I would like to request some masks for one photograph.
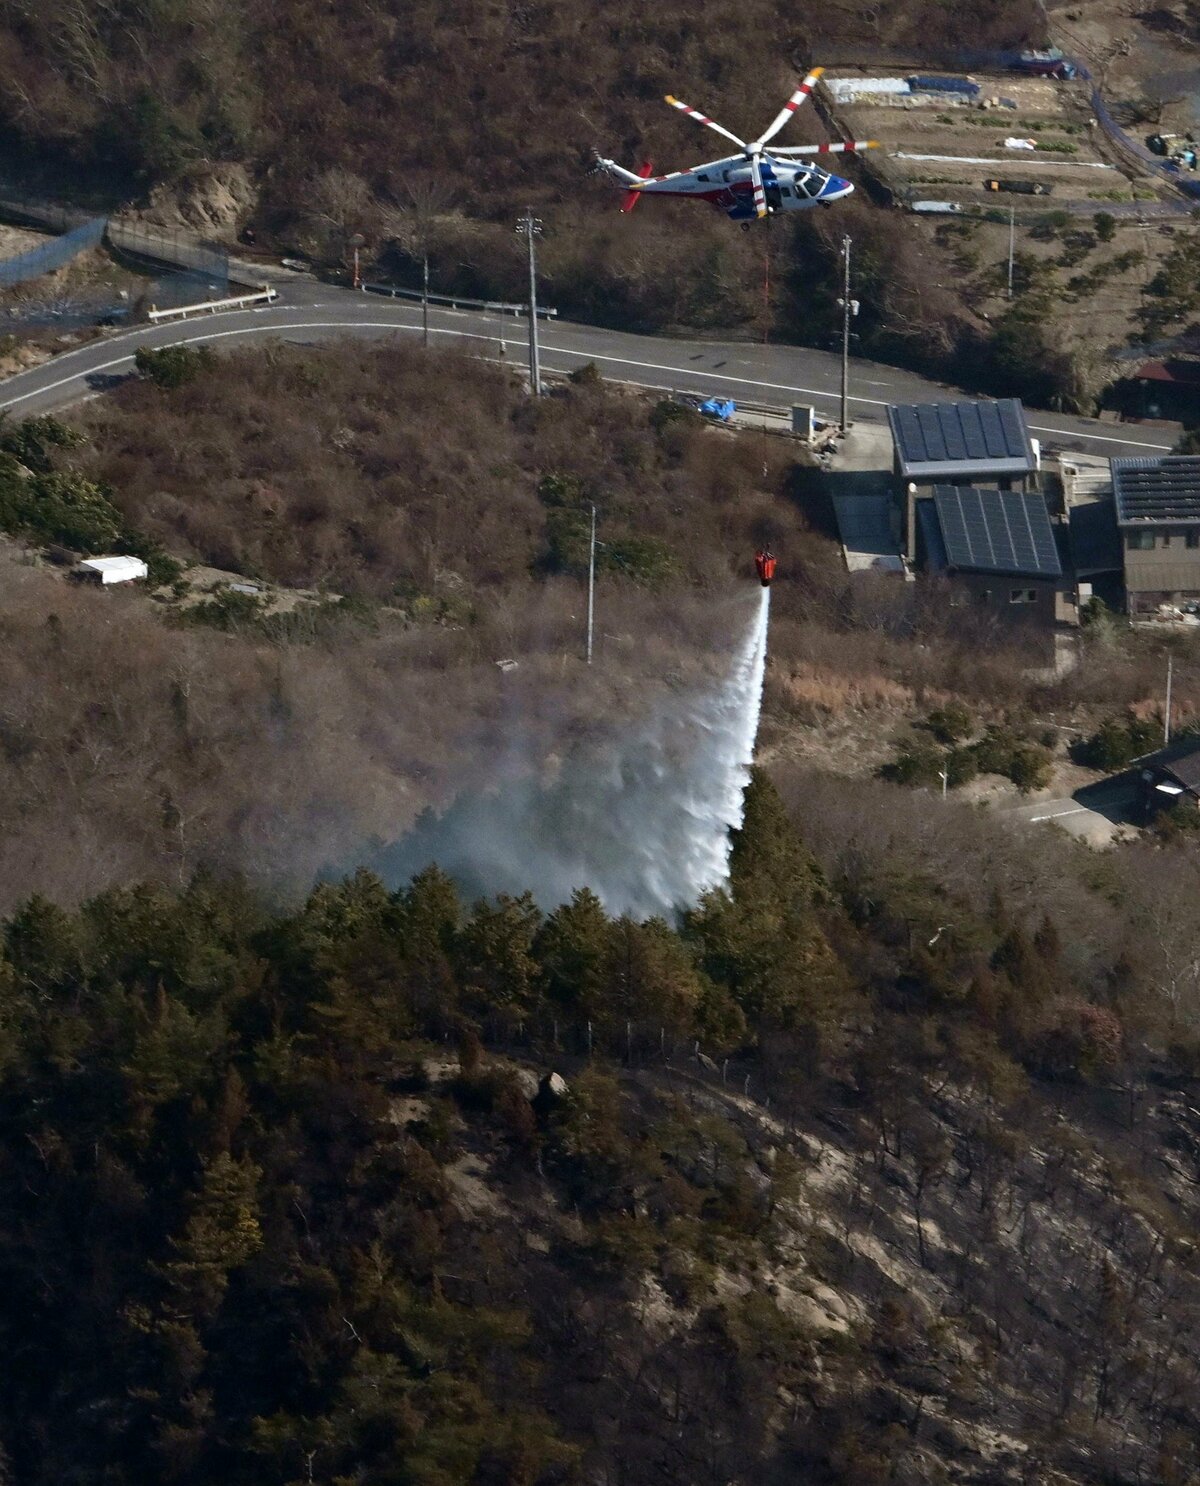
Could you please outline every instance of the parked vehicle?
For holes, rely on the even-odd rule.
[[[981,85],[968,78],[952,76],[914,75],[907,79],[911,92],[956,94],[964,97],[977,98],[981,91]]]
[[[1023,52],[1012,66],[1013,70],[1032,76],[1041,76],[1061,80],[1072,80],[1078,76],[1078,68],[1064,57],[1061,51],[1055,47],[1045,50],[1034,50]]]
[[[1051,194],[1052,186],[1039,181],[987,179],[983,182],[984,188],[991,191],[1012,193],[1025,195],[1042,196]]]

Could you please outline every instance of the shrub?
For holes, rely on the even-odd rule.
[[[88,555],[113,550],[123,531],[123,520],[104,487],[77,474],[46,473],[25,479],[11,469],[0,474],[0,529],[45,543],[57,543]]]
[[[944,766],[946,770],[948,787],[955,788],[967,783],[976,777],[979,771],[978,762],[974,753],[970,748],[954,748],[947,753]]]
[[[1115,1069],[1120,1061],[1124,1036],[1121,1021],[1112,1011],[1080,1000],[1068,1000],[1052,1006],[1044,1023],[1032,1036],[1026,1060],[1044,1076],[1092,1081]]]
[[[974,723],[971,714],[965,705],[956,701],[929,713],[924,725],[940,743],[949,745],[962,741],[974,731]]]
[[[1047,781],[1051,759],[1048,750],[1040,745],[1017,735],[1007,727],[993,725],[988,727],[983,738],[973,746],[972,751],[980,771],[1008,778],[1023,791],[1040,787]]]
[[[595,362],[589,362],[569,373],[568,380],[573,384],[581,386],[596,386],[603,380]]]
[[[663,399],[658,402],[652,410],[650,416],[651,425],[656,432],[662,432],[673,425],[679,424],[688,425],[699,425],[702,421],[700,414],[694,409],[684,404],[668,399]]]
[[[209,599],[180,611],[180,618],[188,623],[227,631],[257,622],[263,617],[264,599],[259,595],[241,593],[230,589],[223,589]]]
[[[611,541],[602,551],[604,558],[603,567],[618,571],[637,582],[649,586],[666,581],[676,575],[678,567],[674,554],[665,542],[653,537],[636,537],[630,536]]]
[[[171,346],[156,350],[142,347],[136,352],[135,363],[137,370],[143,377],[164,389],[175,389],[194,381],[200,374],[210,368],[214,359],[211,351],[206,347]]]
[[[1075,761],[1089,767],[1110,772],[1125,768],[1137,758],[1152,750],[1161,738],[1161,726],[1157,721],[1140,718],[1131,712],[1121,717],[1109,717],[1093,735],[1075,746],[1072,752]]]
[[[1048,782],[1050,770],[1050,760],[1045,749],[1036,744],[1026,744],[1014,749],[1008,761],[1007,777],[1024,792],[1042,787]]]
[[[1188,797],[1184,797],[1171,805],[1156,812],[1153,822],[1154,833],[1163,841],[1169,842],[1192,837],[1200,832],[1200,811]]]
[[[538,496],[542,503],[552,508],[578,509],[584,505],[584,499],[581,482],[575,477],[556,472],[544,475],[540,480],[538,486]]]
[[[11,455],[26,468],[36,473],[48,473],[52,467],[50,449],[75,447],[83,441],[82,435],[53,416],[26,419],[15,425],[9,425],[6,419],[0,419],[0,450]]]
[[[940,772],[944,765],[942,753],[926,740],[917,737],[900,745],[893,760],[883,765],[879,772],[881,777],[895,783],[911,787],[940,787]]]

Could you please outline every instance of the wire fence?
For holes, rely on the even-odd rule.
[[[86,213],[31,199],[0,198],[0,217],[62,234],[52,241],[0,263],[0,289],[32,280],[66,265],[83,252],[106,241],[114,251],[157,265],[166,265],[178,271],[181,293],[212,297],[227,293],[230,281],[229,253],[223,248],[202,241],[178,229],[122,222],[106,217],[89,217]]]
[[[81,254],[98,246],[104,238],[107,222],[105,218],[96,218],[77,226],[48,242],[6,260],[0,260],[0,288],[9,288],[35,279],[65,266]]]
[[[156,263],[166,263],[220,291],[227,291],[229,283],[229,255],[225,249],[208,244],[178,230],[154,226],[132,225],[109,220],[107,224],[107,240],[112,247],[121,252]]]

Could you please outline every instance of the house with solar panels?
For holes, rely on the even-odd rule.
[[[1041,453],[1029,434],[1020,400],[1006,399],[993,401],[963,401],[889,406],[888,413],[894,452],[894,471],[902,498],[907,558],[915,561],[918,535],[916,509],[922,500],[932,499],[935,488],[982,485],[1004,491],[1028,491],[1037,485]]]
[[[1200,456],[1167,456],[1159,458],[1116,458],[1110,462],[1117,525],[1121,541],[1127,609],[1131,616],[1173,609],[1191,611],[1200,605]]]
[[[1049,625],[1078,622],[1074,585],[1065,573],[1060,541],[1066,533],[1052,524],[1041,492],[947,485],[934,487],[930,498],[917,501],[918,559],[925,572],[942,576],[950,582],[951,604],[983,606],[1003,618]]]

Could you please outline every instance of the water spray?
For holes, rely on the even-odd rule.
[[[441,817],[425,816],[410,835],[385,852],[376,868],[395,886],[434,861],[456,878],[467,895],[530,892],[547,912],[585,886],[595,892],[610,913],[635,917],[672,916],[727,880],[732,830],[740,827],[760,716],[767,648],[770,590],[765,586],[726,677],[714,691],[674,701],[601,753],[569,759],[549,787],[528,778],[504,785],[503,792],[461,796]]]

